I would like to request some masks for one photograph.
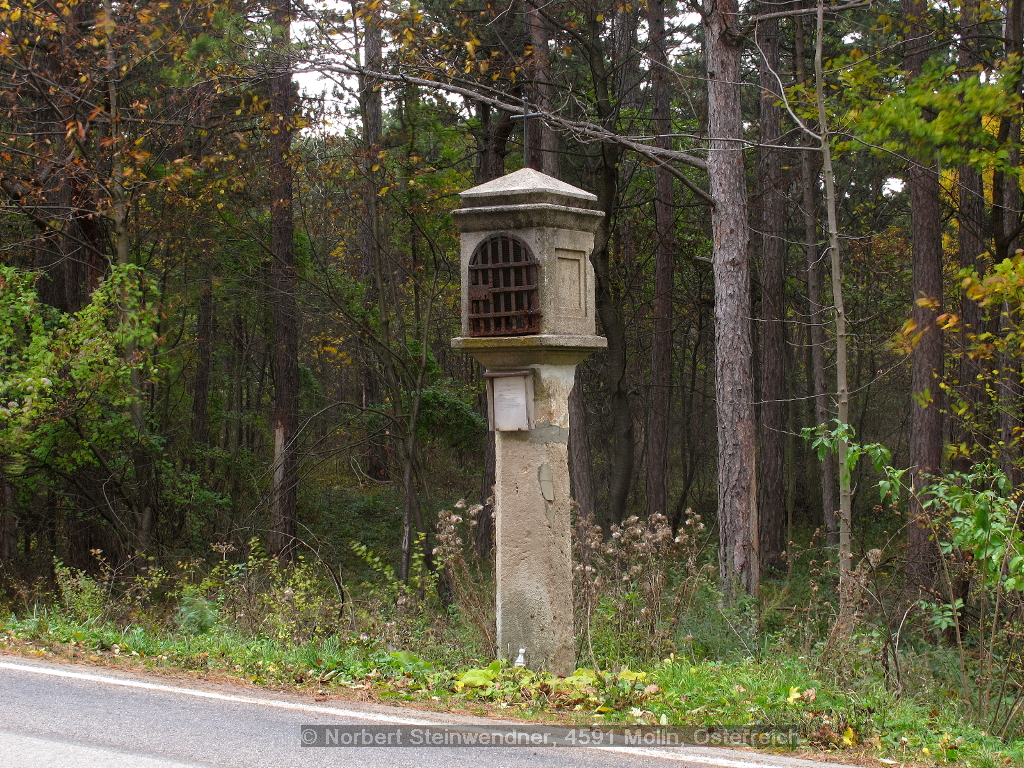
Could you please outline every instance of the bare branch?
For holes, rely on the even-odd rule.
[[[328,72],[350,76],[361,76],[381,81],[415,85],[433,89],[441,89],[513,114],[521,114],[524,108],[522,102],[512,104],[498,96],[487,96],[486,89],[474,84],[458,85],[453,83],[412,76],[404,73],[395,74],[369,71],[362,67],[331,62],[318,62],[301,71],[308,72]],[[706,162],[701,158],[680,151],[646,146],[589,122],[569,120],[553,112],[543,112],[543,121],[550,126],[571,133],[582,140],[611,142],[631,150],[654,162],[676,162],[703,170],[707,169]],[[537,111],[532,105],[530,110]]]
[[[744,35],[759,22],[774,19],[817,14],[817,5],[806,8],[775,12],[757,15],[752,17],[748,21],[744,28]],[[828,6],[824,9],[824,13],[835,13],[873,5],[873,0],[855,0],[844,4]]]

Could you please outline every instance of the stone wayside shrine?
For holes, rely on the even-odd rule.
[[[593,210],[596,196],[529,168],[524,169],[462,192],[462,207],[452,213],[461,234],[462,337],[452,339],[452,345],[469,353],[486,368],[489,425],[495,430],[496,465],[495,508],[498,656],[557,674],[570,674],[574,665],[574,640],[568,452],[569,422],[568,400],[578,363],[608,343],[595,333],[594,271],[589,259],[602,213]]]

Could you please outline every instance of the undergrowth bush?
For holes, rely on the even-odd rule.
[[[54,574],[61,602],[65,610],[73,617],[81,621],[101,618],[107,603],[108,589],[94,578],[79,570],[64,565],[57,560],[54,564]]]
[[[579,670],[564,678],[495,661],[493,560],[478,555],[474,546],[480,508],[461,502],[439,513],[432,550],[421,536],[413,544],[408,580],[402,581],[386,557],[361,543],[349,543],[360,579],[349,583],[311,549],[288,565],[266,556],[255,540],[241,554],[228,544],[214,544],[211,558],[161,565],[142,558],[115,569],[96,551],[96,567],[88,573],[55,563],[56,600],[29,584],[20,591],[21,606],[0,631],[4,643],[63,644],[79,652],[206,672],[214,669],[262,683],[365,689],[385,698],[431,698],[534,712],[552,711],[600,722],[694,727],[749,726],[797,731],[805,743],[828,749],[865,749],[910,760],[937,755],[950,762],[981,744],[994,751],[1020,738],[1021,591],[1013,580],[1022,566],[1016,500],[1008,500],[990,480],[960,478],[935,496],[931,518],[942,541],[946,578],[932,595],[905,591],[900,559],[878,547],[860,555],[844,600],[838,596],[836,558],[816,539],[788,547],[789,574],[763,583],[760,598],[726,598],[719,589],[713,539],[698,516],[688,511],[678,531],[662,515],[629,518],[608,532],[577,522],[575,589]]]

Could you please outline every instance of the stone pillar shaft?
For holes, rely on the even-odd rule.
[[[496,475],[495,498],[496,530],[497,618],[498,649],[500,656],[514,661],[523,648],[527,667],[546,670],[556,674],[570,674],[574,668],[575,652],[573,613],[569,470],[568,465],[568,397],[573,385],[575,365],[539,365],[534,367],[534,394],[535,428],[529,431],[496,433]]]
[[[521,648],[526,666],[559,674],[571,674],[575,661],[568,449],[569,424],[568,403],[578,362],[607,346],[606,339],[596,335],[595,275],[589,259],[597,229],[604,219],[595,195],[533,170],[525,168],[460,193],[462,207],[452,212],[461,234],[462,336],[451,340],[453,347],[470,353],[486,369],[496,458],[495,506],[498,656],[517,661]]]

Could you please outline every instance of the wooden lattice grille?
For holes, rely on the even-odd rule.
[[[471,259],[469,269],[469,336],[505,336],[534,334],[540,331],[540,315],[538,289],[538,263],[524,242],[508,234],[497,234],[489,237],[478,245]]]

